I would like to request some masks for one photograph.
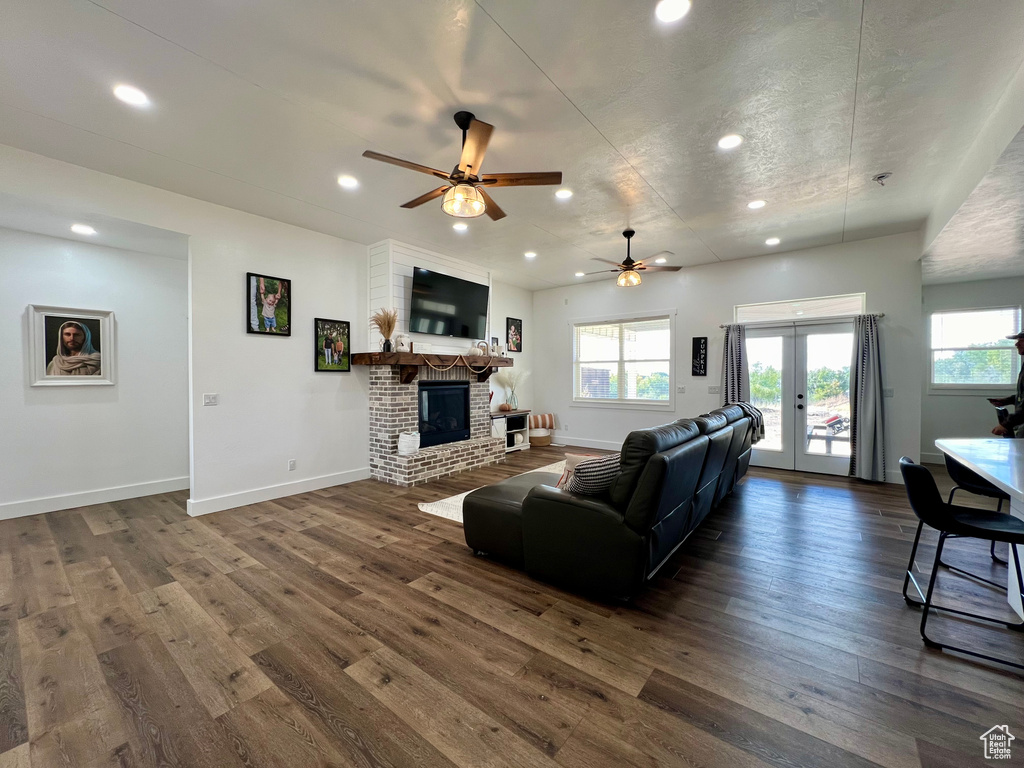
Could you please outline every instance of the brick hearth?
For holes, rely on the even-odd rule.
[[[404,487],[505,460],[505,441],[491,436],[489,389],[487,382],[478,382],[467,368],[459,366],[440,372],[425,366],[418,367],[417,379],[408,384],[401,384],[399,367],[388,365],[369,366],[370,436],[370,469],[372,478]],[[397,453],[399,433],[418,430],[418,384],[419,379],[469,381],[470,436],[468,440],[421,448],[415,455],[401,456]]]

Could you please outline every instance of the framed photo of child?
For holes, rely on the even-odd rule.
[[[246,324],[246,333],[274,336],[290,336],[291,300],[291,280],[253,273],[247,273],[246,284],[248,310]]]
[[[31,304],[28,308],[30,333],[30,377],[32,386],[114,385],[115,381],[115,360],[114,315],[113,311],[75,309]]]
[[[350,323],[345,321],[315,318],[314,323],[314,371],[319,372],[351,372],[350,353]]]
[[[521,352],[523,343],[522,334],[522,319],[507,317],[506,321],[507,333],[507,350],[510,352]]]

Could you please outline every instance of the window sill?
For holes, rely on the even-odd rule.
[[[641,401],[617,400],[574,400],[570,407],[577,407],[620,410],[618,409],[633,410],[674,411],[676,406],[673,401],[652,402],[646,403]]]
[[[959,386],[955,385],[945,386],[930,385],[927,388],[926,394],[944,396],[1005,397],[1015,394],[1016,384],[973,386],[969,385]]]

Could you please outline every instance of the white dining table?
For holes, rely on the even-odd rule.
[[[1010,496],[1010,513],[1024,520],[1024,439],[991,438],[987,439],[937,439],[935,444],[938,449],[981,476]],[[1024,619],[1024,608],[1022,604],[1021,593],[1012,559],[1008,571],[1008,602],[1016,613]]]

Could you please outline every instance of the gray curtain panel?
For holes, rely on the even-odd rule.
[[[879,318],[874,315],[861,315],[854,318],[854,345],[850,373],[851,429],[851,447],[850,476],[872,481],[884,482],[886,478],[884,436],[882,367],[879,340]]]
[[[749,402],[749,376],[745,352],[745,330],[743,325],[727,325],[725,329],[725,334],[721,390],[723,405],[740,402]]]

